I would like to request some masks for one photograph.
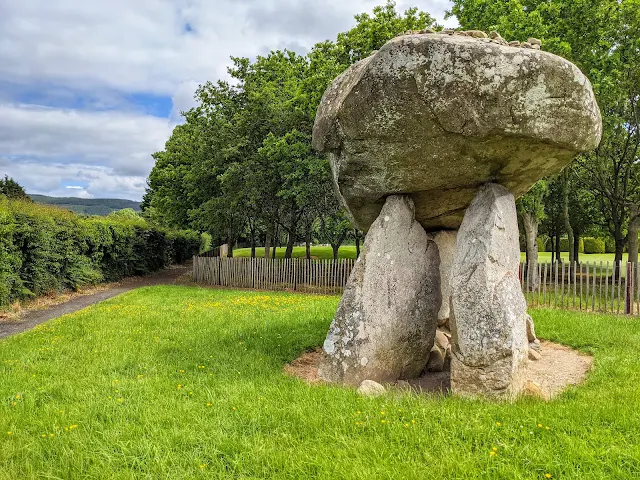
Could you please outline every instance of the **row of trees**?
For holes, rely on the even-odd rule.
[[[170,227],[191,228],[212,233],[216,242],[234,244],[239,238],[254,247],[263,244],[268,255],[274,242],[286,237],[288,257],[297,241],[331,243],[335,250],[350,235],[359,241],[361,234],[352,228],[333,192],[328,161],[310,148],[311,132],[317,106],[327,85],[342,71],[403,31],[439,27],[428,13],[411,9],[399,15],[392,1],[375,8],[372,15],[357,15],[355,28],[338,35],[337,40],[318,43],[305,57],[289,51],[276,51],[252,61],[246,58],[234,58],[229,73],[232,80],[205,83],[195,93],[198,106],[184,113],[185,123],[176,127],[164,150],[153,155],[156,161],[142,208],[155,220]],[[537,237],[541,232],[553,237],[558,251],[561,236],[569,237],[571,260],[576,260],[580,238],[587,235],[612,237],[617,261],[628,243],[631,259],[637,259],[640,189],[639,165],[640,129],[640,0],[511,0],[503,3],[490,0],[454,0],[450,15],[457,17],[462,29],[498,30],[507,39],[541,38],[544,49],[565,57],[576,63],[591,80],[603,115],[604,129],[602,144],[594,151],[581,156],[558,177],[542,180],[518,204],[530,262],[537,260]]]
[[[305,57],[290,51],[275,51],[252,62],[246,58],[232,58],[234,66],[228,70],[232,81],[207,82],[194,94],[199,106],[184,113],[185,123],[176,127],[164,150],[153,154],[156,164],[149,177],[149,186],[142,208],[159,222],[171,227],[190,228],[211,232],[218,242],[233,245],[238,238],[253,246],[263,245],[268,257],[272,244],[286,236],[286,257],[290,257],[295,244],[304,240],[308,248],[312,241],[332,244],[336,257],[338,248],[349,236],[359,244],[361,233],[353,229],[334,193],[327,159],[311,150],[311,134],[317,107],[326,88],[332,80],[352,63],[365,57],[395,36],[405,31],[434,25],[434,18],[414,8],[401,15],[396,12],[394,4],[390,2],[374,9],[373,16],[365,14],[357,16],[355,28],[338,35],[337,40],[318,43]]]

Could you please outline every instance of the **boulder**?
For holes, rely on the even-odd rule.
[[[442,330],[438,329],[435,336],[434,344],[444,351],[446,351],[450,346],[450,342],[449,338]]]
[[[527,380],[522,391],[523,395],[532,397],[547,401],[550,399],[550,394],[541,387],[541,385],[531,380]]]
[[[451,272],[456,245],[456,239],[457,231],[444,231],[435,232],[434,240],[438,248],[440,262],[441,296],[442,300],[438,314],[438,326],[447,326],[450,314],[450,294]]]
[[[327,89],[319,106],[313,131],[313,147],[319,151],[328,152],[335,185],[357,228],[367,231],[380,212],[387,195],[408,194],[414,202],[416,218],[427,231],[458,228],[468,207],[481,185],[489,181],[503,185],[517,197],[524,193],[540,178],[560,171],[578,152],[596,148],[601,137],[601,117],[589,81],[575,65],[559,56],[530,48],[524,49],[492,42],[487,39],[445,31],[446,35],[433,33],[410,34],[394,38],[373,54],[350,67]]]
[[[426,368],[428,372],[442,372],[444,368],[445,358],[446,351],[441,350],[436,344],[430,349],[429,357]]]
[[[368,379],[361,382],[357,390],[358,393],[364,396],[378,396],[383,394],[387,391],[384,386],[374,381]]]
[[[526,302],[521,290],[518,274],[520,258],[517,218],[514,196],[505,187],[495,184],[482,185],[466,213],[457,237],[457,244],[452,273],[451,298],[452,353],[451,370],[451,382],[454,393],[469,396],[479,396],[512,399],[522,391],[526,378],[526,369],[529,345],[526,326]]]
[[[542,357],[541,353],[540,353],[536,350],[532,348],[529,348],[528,352],[528,356],[529,360],[536,361],[540,360]]]
[[[441,297],[438,248],[432,235],[426,233],[421,225],[415,220],[413,202],[408,196],[395,195],[388,197],[382,211],[366,235],[364,246],[349,279],[323,347],[327,355],[319,368],[319,377],[327,381],[358,385],[366,379],[384,383],[417,377],[425,367],[434,339]]]

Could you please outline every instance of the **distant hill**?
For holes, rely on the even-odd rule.
[[[91,215],[99,215],[104,216],[114,211],[126,208],[131,208],[136,211],[140,211],[140,202],[123,199],[110,199],[106,198],[102,199],[97,198],[93,199],[89,199],[69,197],[52,197],[41,195],[28,195],[36,203],[52,205],[70,210],[80,214]]]

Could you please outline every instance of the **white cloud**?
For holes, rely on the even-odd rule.
[[[254,57],[271,49],[289,47],[303,54],[316,42],[332,38],[354,24],[353,15],[373,8],[385,0],[328,0],[320,3],[309,0],[112,0],[105,2],[73,0],[0,1],[0,174],[11,173],[31,191],[68,193],[74,189],[61,188],[61,179],[86,171],[98,176],[86,190],[76,190],[78,194],[139,197],[143,190],[140,186],[153,164],[150,154],[162,147],[170,133],[170,126],[179,120],[179,112],[192,106],[195,87],[204,81],[225,78],[230,55]],[[157,95],[171,98],[174,106],[166,119],[142,113],[125,100],[132,95]],[[414,4],[441,19],[450,2],[443,0],[409,2],[398,1],[398,9],[403,10]],[[48,179],[33,170],[47,171]]]

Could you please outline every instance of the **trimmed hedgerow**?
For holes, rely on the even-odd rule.
[[[606,249],[605,248],[605,241],[599,238],[585,237],[584,240],[584,252],[588,254],[604,254]]]
[[[143,218],[126,214],[103,217],[81,217],[70,211],[20,200],[9,200],[0,194],[0,305],[6,305],[14,301],[54,291],[73,289],[103,281],[114,281],[130,275],[139,275],[158,270],[170,264],[183,262],[199,251],[201,238],[198,233],[190,231],[169,231],[149,225]]]

